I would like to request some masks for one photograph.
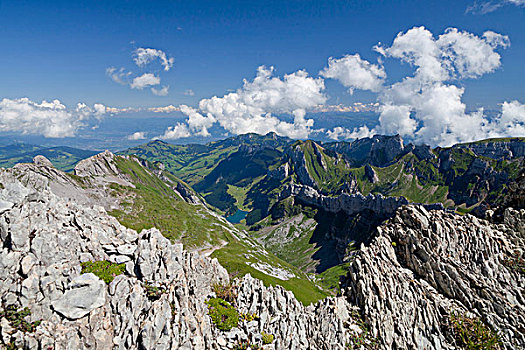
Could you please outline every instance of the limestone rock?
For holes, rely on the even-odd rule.
[[[19,170],[0,170],[0,180],[5,187],[0,192],[0,198],[13,204],[0,214],[0,292],[0,302],[4,305],[14,305],[19,308],[28,307],[31,311],[30,321],[43,320],[34,332],[11,332],[6,318],[0,319],[1,331],[0,347],[13,342],[21,348],[34,349],[48,348],[63,349],[220,349],[231,348],[240,340],[260,340],[262,331],[275,335],[275,342],[267,349],[343,349],[354,332],[350,326],[356,325],[349,316],[351,307],[344,298],[329,298],[313,306],[305,307],[289,292],[280,287],[264,287],[262,282],[247,276],[237,282],[239,290],[237,305],[239,312],[255,312],[261,317],[257,321],[241,321],[238,327],[229,332],[221,332],[212,324],[205,301],[213,295],[212,284],[229,282],[228,272],[215,260],[199,254],[184,251],[181,244],[173,244],[156,229],[143,230],[140,234],[122,226],[101,207],[81,204],[56,195],[47,187],[32,187],[33,181],[23,185],[18,178]],[[93,260],[119,261],[126,257],[126,271],[107,285],[93,274],[81,274],[80,261]],[[163,291],[157,299],[148,298],[146,284],[161,286]]]
[[[351,215],[358,213],[364,210],[370,210],[382,216],[388,216],[394,213],[397,209],[403,205],[408,204],[408,200],[403,197],[384,197],[380,194],[375,196],[370,194],[366,197],[359,193],[355,194],[343,193],[335,197],[322,195],[318,191],[311,187],[302,185],[291,184],[286,186],[281,194],[279,199],[283,199],[292,196],[296,197],[305,203],[313,205],[323,209],[329,212],[336,213],[343,210],[346,214]]]
[[[35,166],[53,167],[53,164],[45,157],[41,155],[38,155],[33,158],[33,164],[37,165]]]
[[[53,309],[67,318],[73,320],[81,318],[85,316],[95,309],[105,304],[105,283],[92,273],[85,273],[73,279],[65,293],[57,300],[52,303]]]
[[[106,150],[106,151],[96,155],[80,161],[75,167],[74,171],[75,175],[82,176],[92,176],[115,175],[119,173],[118,169],[116,167],[113,162],[114,156],[112,153]]]
[[[507,349],[525,348],[525,333],[522,327],[525,316],[525,278],[523,274],[503,264],[515,251],[523,251],[525,244],[523,234],[515,230],[525,217],[525,210],[517,211],[510,208],[505,211],[505,224],[495,225],[470,215],[461,216],[441,211],[427,211],[421,206],[403,206],[389,222],[379,227],[374,242],[357,253],[348,275],[346,292],[350,302],[358,305],[366,321],[370,323],[373,334],[378,336],[383,348],[404,348],[449,349],[455,348],[447,332],[447,321],[452,311],[479,316],[485,324],[498,332]]]

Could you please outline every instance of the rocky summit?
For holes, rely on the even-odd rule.
[[[369,240],[346,255],[347,271],[340,284],[340,293],[307,305],[298,301],[291,291],[245,274],[234,276],[205,250],[189,250],[154,227],[135,230],[122,225],[110,211],[123,205],[117,198],[108,198],[104,191],[136,188],[133,199],[140,195],[139,189],[153,178],[132,179],[117,166],[124,159],[106,152],[78,163],[75,176],[56,170],[45,157],[36,157],[33,164],[20,164],[12,169],[0,169],[0,347],[8,349],[391,349],[472,349],[472,344],[484,344],[486,349],[525,349],[525,209],[523,205],[523,175],[519,176],[497,210],[487,210],[484,219],[448,211],[442,207],[411,204],[403,198],[343,193],[334,197],[321,194],[311,188],[289,185],[285,197],[292,196],[330,212],[350,215],[361,209],[387,219],[372,230]],[[181,183],[149,164],[133,160],[133,175],[146,170],[165,180],[171,190],[197,210],[204,207],[202,199]],[[254,248],[257,244],[236,228],[218,220],[215,226],[224,225]],[[240,253],[249,260],[251,252]],[[264,257],[272,255],[258,248]],[[265,265],[246,260],[246,264]]]

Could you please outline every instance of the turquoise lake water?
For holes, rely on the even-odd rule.
[[[234,223],[239,223],[245,218],[248,213],[248,211],[245,211],[238,209],[237,210],[233,215],[227,217],[226,219],[230,222],[236,224]]]

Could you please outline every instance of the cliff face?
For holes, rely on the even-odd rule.
[[[343,211],[350,216],[366,210],[372,211],[381,217],[387,217],[394,213],[397,209],[403,205],[408,204],[408,201],[403,197],[384,197],[380,194],[375,196],[371,194],[365,197],[361,194],[350,194],[344,193],[334,197],[320,194],[314,189],[310,187],[301,185],[291,184],[285,188],[281,194],[281,198],[285,198],[291,196],[295,197],[307,204],[313,205],[326,211],[333,213]]]
[[[456,349],[449,323],[451,312],[480,317],[485,324],[497,331],[506,349],[516,349],[525,347],[525,331],[523,327],[525,316],[525,276],[509,262],[525,248],[524,229],[525,210],[517,211],[510,208],[506,210],[504,224],[494,225],[469,215],[460,216],[438,211],[427,212],[423,207],[407,206],[400,209],[392,220],[378,228],[377,236],[370,246],[358,252],[348,274],[346,293],[350,302],[358,305],[366,321],[370,323],[373,334],[377,335],[384,349],[407,349],[411,348],[428,349]]]
[[[473,152],[479,156],[482,156],[494,159],[510,159],[520,157],[525,157],[525,143],[523,138],[513,138],[503,141],[481,142],[467,144],[463,144],[454,146],[460,148],[470,148]]]
[[[0,312],[0,344],[31,349],[112,349],[222,349],[244,340],[260,341],[262,332],[273,334],[276,340],[266,349],[342,349],[353,332],[348,328],[352,323],[349,304],[342,298],[331,298],[306,308],[295,299],[292,293],[279,288],[265,288],[261,282],[248,276],[237,282],[239,291],[236,301],[238,312],[258,314],[259,320],[241,322],[239,327],[227,332],[219,332],[210,319],[205,301],[214,295],[211,284],[228,282],[229,277],[226,271],[217,261],[198,254],[185,252],[180,244],[173,245],[155,229],[144,230],[140,233],[124,228],[101,207],[82,205],[57,196],[45,188],[36,189],[21,183],[11,171],[0,170],[0,197],[3,204],[0,216],[0,298],[5,311],[10,304],[16,308],[29,307],[30,315],[25,317],[26,322],[42,321],[34,330],[23,332]],[[107,285],[92,273],[81,274],[81,263],[92,260],[125,264],[125,271]],[[148,296],[148,284],[163,288],[163,292],[156,301]]]
[[[306,158],[303,150],[299,144],[294,147],[288,148],[286,153],[289,158],[294,166],[295,172],[300,183],[304,184],[313,188],[317,188],[317,184],[308,170],[306,162]]]
[[[407,153],[410,149],[406,150],[402,138],[398,135],[392,136],[376,135],[370,138],[364,138],[356,140],[352,143],[342,142],[329,143],[324,146],[330,149],[345,155],[348,159],[352,161],[354,166],[360,166],[364,164],[368,164],[376,166],[382,166],[392,161],[402,154]]]

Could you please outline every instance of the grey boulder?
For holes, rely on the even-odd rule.
[[[91,311],[104,305],[106,300],[105,293],[105,283],[92,273],[86,273],[75,278],[69,285],[69,289],[65,292],[61,298],[52,303],[53,309],[67,318],[73,320],[81,318],[90,313]]]

